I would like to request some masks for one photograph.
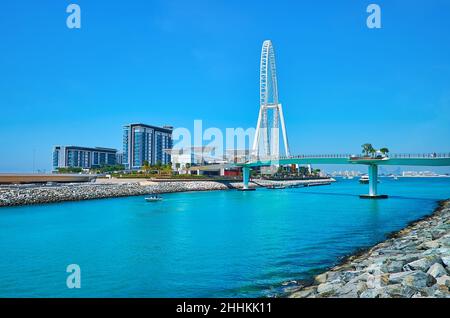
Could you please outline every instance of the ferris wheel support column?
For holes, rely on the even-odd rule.
[[[258,157],[258,150],[260,139],[260,129],[262,117],[262,109],[260,109],[257,124],[254,139],[254,141],[252,149],[252,155],[255,155],[253,156]]]
[[[285,153],[288,158],[290,155],[289,143],[288,142],[287,133],[285,123],[284,116],[281,104],[278,104],[278,108],[280,117],[282,131],[284,144],[285,146]]]

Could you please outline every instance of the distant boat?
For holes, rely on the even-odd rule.
[[[368,175],[364,175],[359,179],[359,183],[364,184],[368,184],[370,179],[369,180],[369,176]],[[377,179],[377,183],[380,183],[379,179],[378,181]]]
[[[162,199],[163,198],[157,195],[151,195],[150,197],[146,197],[145,200],[147,202],[156,202],[164,200]]]
[[[368,175],[364,175],[359,179],[359,183],[364,184],[368,184],[369,182],[369,177]]]

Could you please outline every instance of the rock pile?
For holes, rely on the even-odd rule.
[[[93,183],[81,184],[74,184],[50,186],[11,186],[0,188],[0,207],[38,204],[68,201],[75,201],[105,198],[130,196],[143,195],[153,193],[165,193],[195,191],[205,191],[235,189],[242,188],[242,182],[198,181],[172,181],[170,182],[159,182],[155,184],[147,185],[142,185],[138,182],[126,183],[109,183],[97,184]],[[257,187],[257,184],[250,183],[249,187]],[[329,178],[328,180],[321,180],[324,184],[330,182]],[[291,185],[290,181],[285,181],[286,185]],[[270,182],[266,182],[262,185],[270,184]]]
[[[92,199],[130,196],[143,195],[153,193],[166,193],[190,191],[224,190],[241,186],[239,183],[235,184],[231,183],[227,184],[223,183],[207,181],[197,181],[195,182],[163,182],[153,185],[143,186],[138,183],[108,184],[76,184],[53,186],[15,187],[11,187],[0,189],[0,207],[5,206],[11,206],[26,205],[67,201],[76,201]]]
[[[386,241],[377,245],[361,255],[348,258],[345,263],[315,277],[315,283],[311,286],[299,290],[289,296],[295,298],[303,298],[308,297],[317,298],[326,297],[349,298],[396,298],[427,297],[450,298],[450,201],[442,203],[431,217],[417,222],[409,226]]]

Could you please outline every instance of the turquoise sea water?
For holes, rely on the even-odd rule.
[[[409,222],[431,213],[437,205],[437,200],[450,198],[450,179],[409,179],[392,180],[382,177],[379,192],[391,195],[387,200],[360,200],[358,194],[367,193],[367,185],[360,185],[356,180],[341,180],[329,186],[279,190],[260,189],[253,192],[226,191],[166,194],[162,203],[146,203],[143,197],[120,198],[0,209],[0,297],[253,297],[278,295],[284,291],[283,283],[294,280],[310,279],[313,275],[336,263],[344,256],[383,240],[389,232],[401,229]],[[74,263],[81,267],[81,289],[67,289],[66,284],[66,266]]]

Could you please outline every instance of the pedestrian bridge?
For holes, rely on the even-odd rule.
[[[384,157],[377,158],[373,157],[364,157],[347,154],[336,154],[314,155],[301,155],[285,157],[271,158],[270,157],[264,158],[247,159],[247,161],[238,165],[250,167],[266,166],[275,164],[279,165],[300,164],[298,165],[309,164],[359,164],[370,165],[374,164],[379,165],[396,165],[419,166],[450,166],[450,153],[441,153],[437,154],[396,154]]]
[[[431,154],[395,154],[383,157],[357,156],[347,154],[315,155],[302,155],[273,158],[259,158],[249,159],[244,162],[235,164],[243,168],[243,176],[244,190],[248,188],[250,173],[250,168],[255,167],[277,165],[290,165],[294,164],[298,165],[319,164],[350,164],[367,165],[369,174],[369,194],[360,196],[363,198],[387,198],[387,195],[380,195],[377,193],[378,173],[378,165],[405,166],[450,166],[450,153],[435,153]]]

